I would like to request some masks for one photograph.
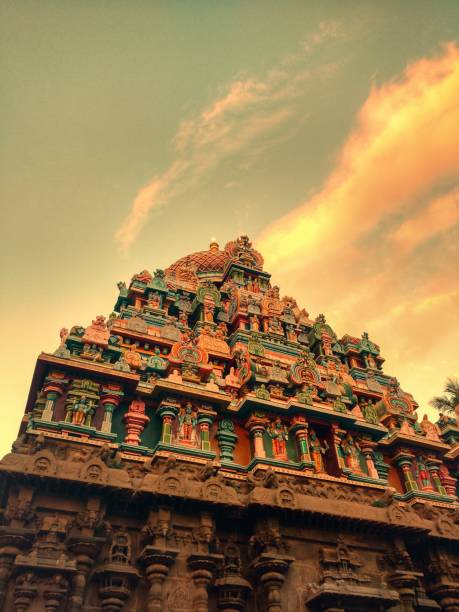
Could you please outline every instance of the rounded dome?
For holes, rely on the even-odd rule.
[[[253,247],[247,236],[242,236],[234,241],[228,242],[223,250],[220,250],[217,242],[213,239],[208,250],[192,253],[181,258],[169,266],[165,271],[167,275],[174,275],[179,272],[185,271],[192,272],[199,276],[200,275],[216,273],[223,273],[230,260],[236,261],[243,264],[257,269],[262,270],[263,266],[263,258]]]
[[[213,242],[207,251],[196,252],[183,257],[178,260],[166,269],[166,274],[185,269],[193,269],[196,274],[211,273],[211,272],[222,273],[230,258],[227,252],[219,250],[218,244]]]

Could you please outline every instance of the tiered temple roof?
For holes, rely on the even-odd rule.
[[[113,313],[107,318],[98,315],[89,326],[75,325],[60,332],[61,343],[55,352],[39,355],[19,436],[11,453],[0,462],[2,472],[54,479],[75,486],[96,486],[107,492],[115,489],[122,498],[133,493],[208,503],[233,508],[267,507],[357,521],[383,529],[398,528],[456,538],[456,482],[459,430],[455,419],[442,416],[437,424],[417,417],[417,402],[391,374],[386,374],[380,347],[364,331],[359,339],[347,334],[340,338],[322,313],[313,318],[291,297],[282,295],[263,267],[263,259],[245,235],[227,244],[223,250],[213,240],[208,250],[181,257],[165,270],[143,271],[133,276],[129,284],[121,281]]]

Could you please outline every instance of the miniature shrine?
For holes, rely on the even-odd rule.
[[[17,440],[0,463],[2,500],[0,534],[0,608],[9,611],[138,611],[231,612],[433,610],[459,611],[459,514],[456,494],[459,450],[459,426],[456,419],[442,414],[436,423],[418,416],[416,399],[385,371],[382,350],[368,335],[339,337],[323,314],[313,317],[291,297],[282,295],[263,266],[263,257],[244,235],[222,248],[213,240],[208,250],[184,256],[164,270],[144,270],[118,285],[118,295],[110,317],[96,316],[90,325],[62,327],[56,351],[39,354]]]

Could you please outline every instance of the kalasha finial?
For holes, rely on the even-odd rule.
[[[211,247],[209,247],[211,251],[218,251],[219,249],[219,245],[216,239],[217,238],[212,237],[211,239],[210,246]]]

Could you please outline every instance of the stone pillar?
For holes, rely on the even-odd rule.
[[[219,421],[217,434],[216,436],[219,444],[221,461],[228,462],[233,462],[234,458],[234,451],[238,438],[237,434],[234,431],[234,424],[230,419],[226,418]]]
[[[161,403],[157,411],[159,415],[162,420],[162,426],[161,443],[171,445],[172,443],[172,423],[177,416],[178,412],[178,408],[175,404],[170,401],[166,401]]]
[[[57,612],[63,605],[67,596],[68,588],[68,580],[59,574],[54,574],[47,582],[43,591],[43,596],[46,612]]]
[[[193,605],[193,612],[209,612],[208,601],[208,588],[210,587],[217,565],[217,560],[221,559],[221,555],[205,554],[201,554],[193,554],[188,557],[188,567],[190,571],[194,586]]]
[[[261,583],[265,598],[265,606],[263,609],[267,612],[282,612],[281,597],[281,589],[292,558],[272,553],[263,553],[254,561],[253,566]]]
[[[96,560],[100,544],[93,541],[90,537],[86,538],[82,537],[69,544],[69,549],[75,557],[77,572],[72,578],[72,586],[69,607],[69,612],[83,612],[84,597],[87,583],[87,578]]]
[[[414,478],[411,470],[411,466],[413,461],[413,456],[404,454],[394,457],[396,464],[402,471],[404,482],[405,487],[407,492],[414,491],[418,491],[418,486]]]
[[[40,420],[51,421],[53,420],[54,409],[58,398],[62,395],[65,390],[65,387],[68,380],[64,378],[63,374],[56,372],[52,372],[47,378],[43,387],[43,392],[45,396],[46,400],[43,412]]]
[[[216,414],[214,411],[207,407],[203,407],[198,410],[197,419],[197,423],[199,427],[200,436],[201,444],[201,449],[205,451],[211,451],[210,432],[211,427]]]
[[[295,435],[297,446],[298,458],[300,462],[310,462],[311,460],[308,443],[308,424],[305,420],[303,416],[298,415],[293,418],[292,425],[290,429]]]
[[[103,612],[117,612],[123,609],[130,595],[133,585],[133,581],[138,579],[138,572],[129,566],[126,566],[124,570],[122,565],[108,564],[98,569],[96,573],[99,579],[99,596],[101,603],[101,608]]]
[[[20,529],[16,532],[12,529],[8,527],[2,527],[0,533],[0,609],[3,609],[3,604],[8,588],[14,562],[17,555],[30,546],[30,541],[33,536],[32,530],[28,533],[25,529]]]
[[[266,456],[263,441],[263,435],[265,431],[266,425],[266,421],[264,418],[252,415],[246,424],[246,428],[249,430],[249,434],[252,441],[252,445],[253,449],[254,457],[265,458]]]
[[[457,479],[452,477],[447,467],[443,464],[439,470],[439,476],[441,483],[445,490],[446,494],[454,497],[456,494],[456,489]]]
[[[223,570],[220,578],[216,580],[215,585],[218,591],[218,600],[217,607],[220,612],[241,612],[246,609],[246,603],[247,597],[252,588],[249,582],[242,577],[241,572],[241,563],[239,550],[234,544],[228,544],[225,549]]]
[[[105,433],[111,433],[113,412],[119,406],[123,393],[120,386],[110,384],[110,385],[102,387],[101,394],[101,403],[104,409],[104,415],[101,427],[101,431]]]
[[[433,482],[438,492],[442,495],[447,495],[446,490],[441,481],[439,475],[439,466],[441,465],[441,461],[437,459],[429,459],[426,461],[426,465],[430,473]]]
[[[12,568],[16,554],[18,554],[19,550],[15,553],[12,551],[4,550],[2,546],[0,549],[0,610],[7,590]]]
[[[129,406],[128,412],[124,415],[123,420],[126,426],[127,432],[124,441],[125,443],[133,445],[140,445],[140,437],[145,427],[151,419],[145,415],[145,401],[138,399],[134,399]]]
[[[360,440],[360,446],[361,450],[364,455],[367,468],[369,476],[375,479],[379,479],[379,475],[376,469],[374,462],[373,453],[373,448],[377,445],[373,441],[367,440]]]
[[[458,612],[459,608],[459,585],[457,571],[446,550],[432,544],[429,547],[429,553],[427,571],[424,572],[426,580],[426,589],[430,597],[434,598],[445,612]]]
[[[150,545],[144,547],[139,557],[139,561],[144,568],[150,586],[147,598],[147,612],[160,612],[163,608],[163,584],[179,551],[162,550]]]
[[[389,584],[397,590],[399,594],[401,602],[401,607],[404,612],[415,612],[416,593],[417,577],[413,572],[400,570],[397,570],[388,577]]]
[[[338,425],[332,425],[331,429],[333,437],[333,445],[338,466],[342,471],[346,466],[343,457],[340,450],[341,443],[346,432],[338,427]]]
[[[36,597],[37,593],[37,581],[35,575],[31,572],[23,572],[17,576],[15,583],[14,598],[15,612],[26,612]]]

